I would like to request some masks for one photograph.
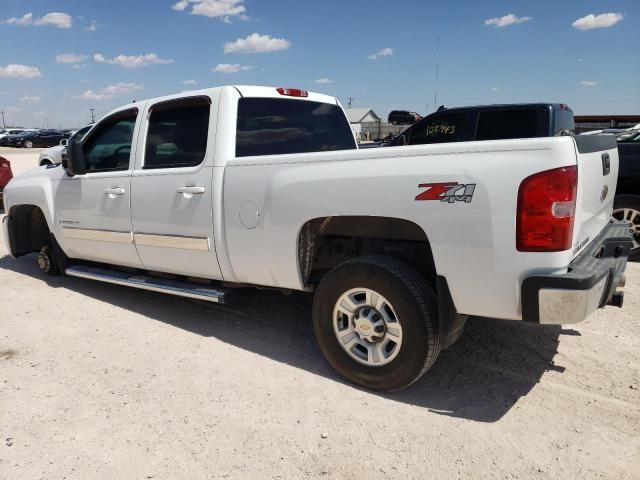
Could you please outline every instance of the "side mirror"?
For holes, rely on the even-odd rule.
[[[406,146],[407,144],[406,136],[404,135],[399,135],[396,139],[396,145],[401,146]]]
[[[63,167],[69,176],[82,175],[86,173],[85,161],[82,143],[72,139],[69,143],[68,141],[66,156],[63,162]]]
[[[59,144],[62,146],[67,146],[68,144],[68,139],[64,138],[66,139],[61,139]]]

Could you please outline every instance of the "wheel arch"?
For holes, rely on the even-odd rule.
[[[413,222],[402,218],[364,215],[365,216],[333,216],[319,217],[306,221],[299,230],[297,243],[298,267],[303,284],[315,283],[312,273],[320,271],[327,271],[342,261],[359,256],[374,254],[385,254],[412,263],[417,270],[429,280],[435,280],[436,272],[433,254],[427,234],[420,226]]]
[[[31,204],[12,205],[7,215],[9,216],[8,225],[9,243],[11,250],[11,254],[16,257],[39,251],[44,246],[50,244],[50,236],[52,233],[52,229],[43,210],[39,206]]]

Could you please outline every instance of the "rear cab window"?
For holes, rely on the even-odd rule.
[[[272,155],[348,150],[357,148],[350,126],[341,108],[335,104],[289,99],[248,97],[239,99],[236,138],[236,157]]]
[[[479,111],[476,132],[476,140],[492,140],[509,139],[532,138],[546,136],[544,126],[549,122],[545,118],[545,113],[544,109],[529,108],[527,109],[511,109],[483,110]]]

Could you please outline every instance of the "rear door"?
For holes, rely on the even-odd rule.
[[[213,237],[213,206],[214,196],[212,190],[214,141],[218,101],[207,96],[196,96],[148,104],[140,140],[141,147],[136,160],[136,168],[132,178],[132,210],[134,239],[138,254],[145,268],[149,270],[213,279],[222,279],[217,259]]]

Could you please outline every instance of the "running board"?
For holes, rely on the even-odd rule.
[[[152,277],[147,275],[133,274],[117,270],[84,265],[74,265],[65,269],[65,275],[120,285],[127,286],[150,291],[164,293],[178,296],[223,304],[231,301],[233,296],[229,290],[219,289],[186,281]]]

